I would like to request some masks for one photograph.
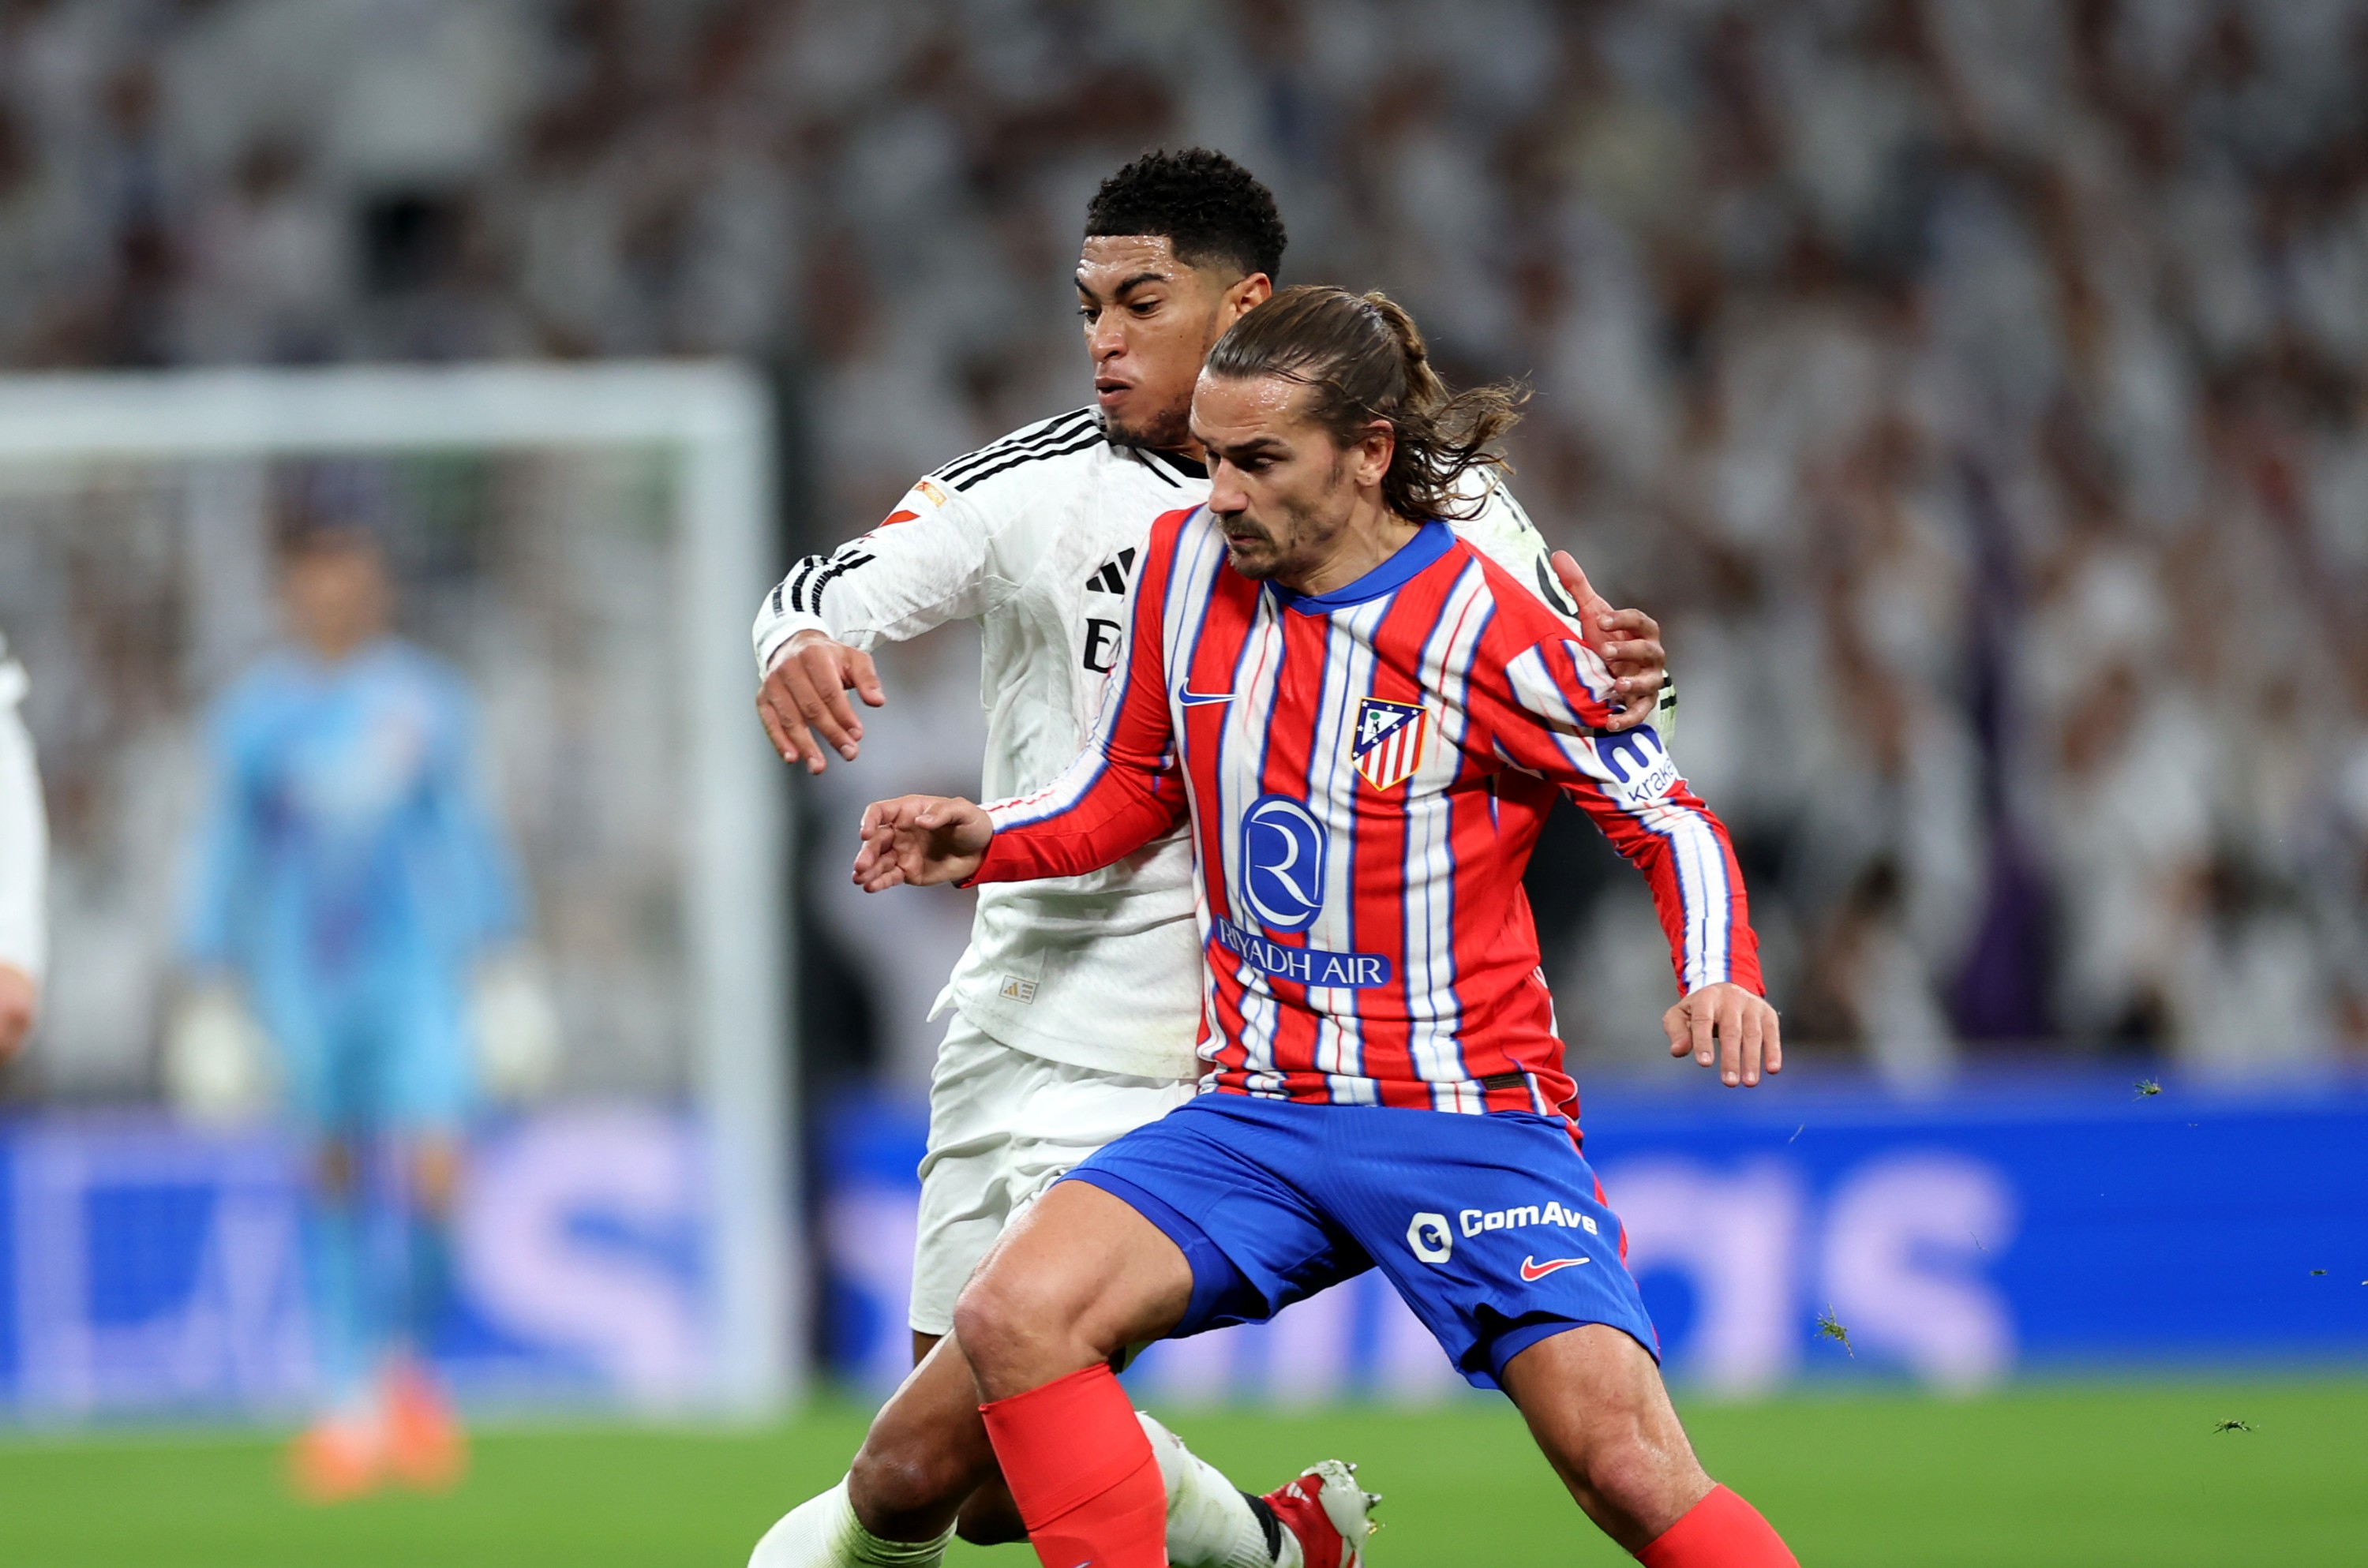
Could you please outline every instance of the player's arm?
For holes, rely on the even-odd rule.
[[[1187,811],[1181,778],[1173,767],[1150,766],[1092,746],[1047,790],[1021,800],[985,807],[958,797],[906,796],[871,804],[863,818],[852,880],[868,892],[894,886],[1020,881],[1082,874],[1112,864],[1181,824]]]
[[[863,728],[846,695],[851,690],[874,708],[886,700],[869,651],[880,643],[911,639],[948,620],[975,617],[992,609],[1008,587],[992,570],[992,540],[998,517],[981,499],[925,480],[912,489],[880,526],[827,554],[812,555],[796,562],[761,602],[751,631],[761,680],[756,706],[769,739],[784,760],[823,772],[831,751],[850,761],[858,756]]]
[[[1691,1054],[1733,1086],[1756,1085],[1763,1073],[1782,1071],[1781,1030],[1775,1010],[1766,1002],[1744,884],[1725,828],[1682,778],[1650,725],[1620,733],[1610,730],[1611,676],[1593,651],[1568,638],[1551,637],[1508,653],[1497,694],[1504,707],[1490,722],[1498,750],[1512,763],[1559,784],[1646,879],[1669,945],[1681,998],[1663,1017],[1673,1056]]]
[[[1008,881],[1081,874],[1110,865],[1183,823],[1189,808],[1174,743],[1164,668],[1159,585],[1167,575],[1163,562],[1174,548],[1174,528],[1157,526],[1127,599],[1126,654],[1111,674],[1096,727],[1085,749],[1051,785],[1030,795],[984,807],[951,797],[909,797],[876,803],[866,812],[854,880],[871,892],[901,883]]]
[[[48,853],[47,825],[32,742],[17,710],[24,683],[21,668],[9,658],[5,639],[0,639],[0,1062],[13,1055],[36,1020],[46,955],[45,881]]]
[[[1667,747],[1674,744],[1676,687],[1668,671],[1659,622],[1639,608],[1615,608],[1595,589],[1575,559],[1566,551],[1550,551],[1544,539],[1501,478],[1491,475],[1479,482],[1485,485],[1473,517],[1455,525],[1458,534],[1527,586],[1533,586],[1544,603],[1578,624],[1587,642],[1604,661],[1613,678],[1611,699],[1617,711],[1606,726],[1618,732],[1651,722]]]

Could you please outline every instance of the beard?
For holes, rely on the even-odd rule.
[[[1283,563],[1281,553],[1272,538],[1262,529],[1247,529],[1226,535],[1228,562],[1238,574],[1252,581],[1263,581],[1274,575]],[[1252,552],[1246,557],[1245,549]]]
[[[1114,415],[1104,415],[1109,437],[1116,443],[1165,451],[1178,451],[1190,444],[1190,406],[1189,401],[1159,411],[1143,419],[1125,419]]]
[[[1247,513],[1218,518],[1220,529],[1226,535],[1228,562],[1240,575],[1257,582],[1308,568],[1342,532],[1348,518],[1347,509],[1336,504],[1342,492],[1347,459],[1336,456],[1322,485],[1312,493],[1276,496],[1269,521],[1251,517]]]

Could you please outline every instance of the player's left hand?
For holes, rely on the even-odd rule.
[[[1654,718],[1667,675],[1665,652],[1657,621],[1639,608],[1615,609],[1591,585],[1583,570],[1567,551],[1557,551],[1550,557],[1553,570],[1579,608],[1579,619],[1587,643],[1603,658],[1615,681],[1614,693],[1620,710],[1604,728],[1616,732],[1629,730]]]
[[[1759,1082],[1763,1071],[1772,1074],[1782,1070],[1781,1029],[1777,1012],[1765,999],[1731,982],[1700,986],[1665,1012],[1663,1024],[1673,1058],[1691,1054],[1703,1067],[1716,1065],[1726,1086],[1754,1086]]]
[[[977,871],[994,834],[991,819],[981,806],[962,798],[911,795],[873,803],[866,809],[860,829],[863,845],[855,860],[852,880],[868,893],[902,884],[920,886],[965,881]]]

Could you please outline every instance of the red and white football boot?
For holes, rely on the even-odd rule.
[[[1362,1490],[1354,1480],[1355,1465],[1336,1460],[1319,1462],[1293,1481],[1254,1500],[1270,1513],[1283,1537],[1276,1568],[1361,1568],[1366,1542],[1377,1526],[1369,1517],[1382,1497]]]

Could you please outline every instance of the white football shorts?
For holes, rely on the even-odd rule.
[[[1012,1216],[1076,1165],[1105,1144],[1194,1097],[1194,1082],[1111,1074],[1040,1058],[991,1038],[957,1011],[951,1023],[932,1076],[928,1151],[919,1171],[922,1184],[909,1320],[914,1331],[939,1336],[951,1331],[955,1301],[981,1259]]]

